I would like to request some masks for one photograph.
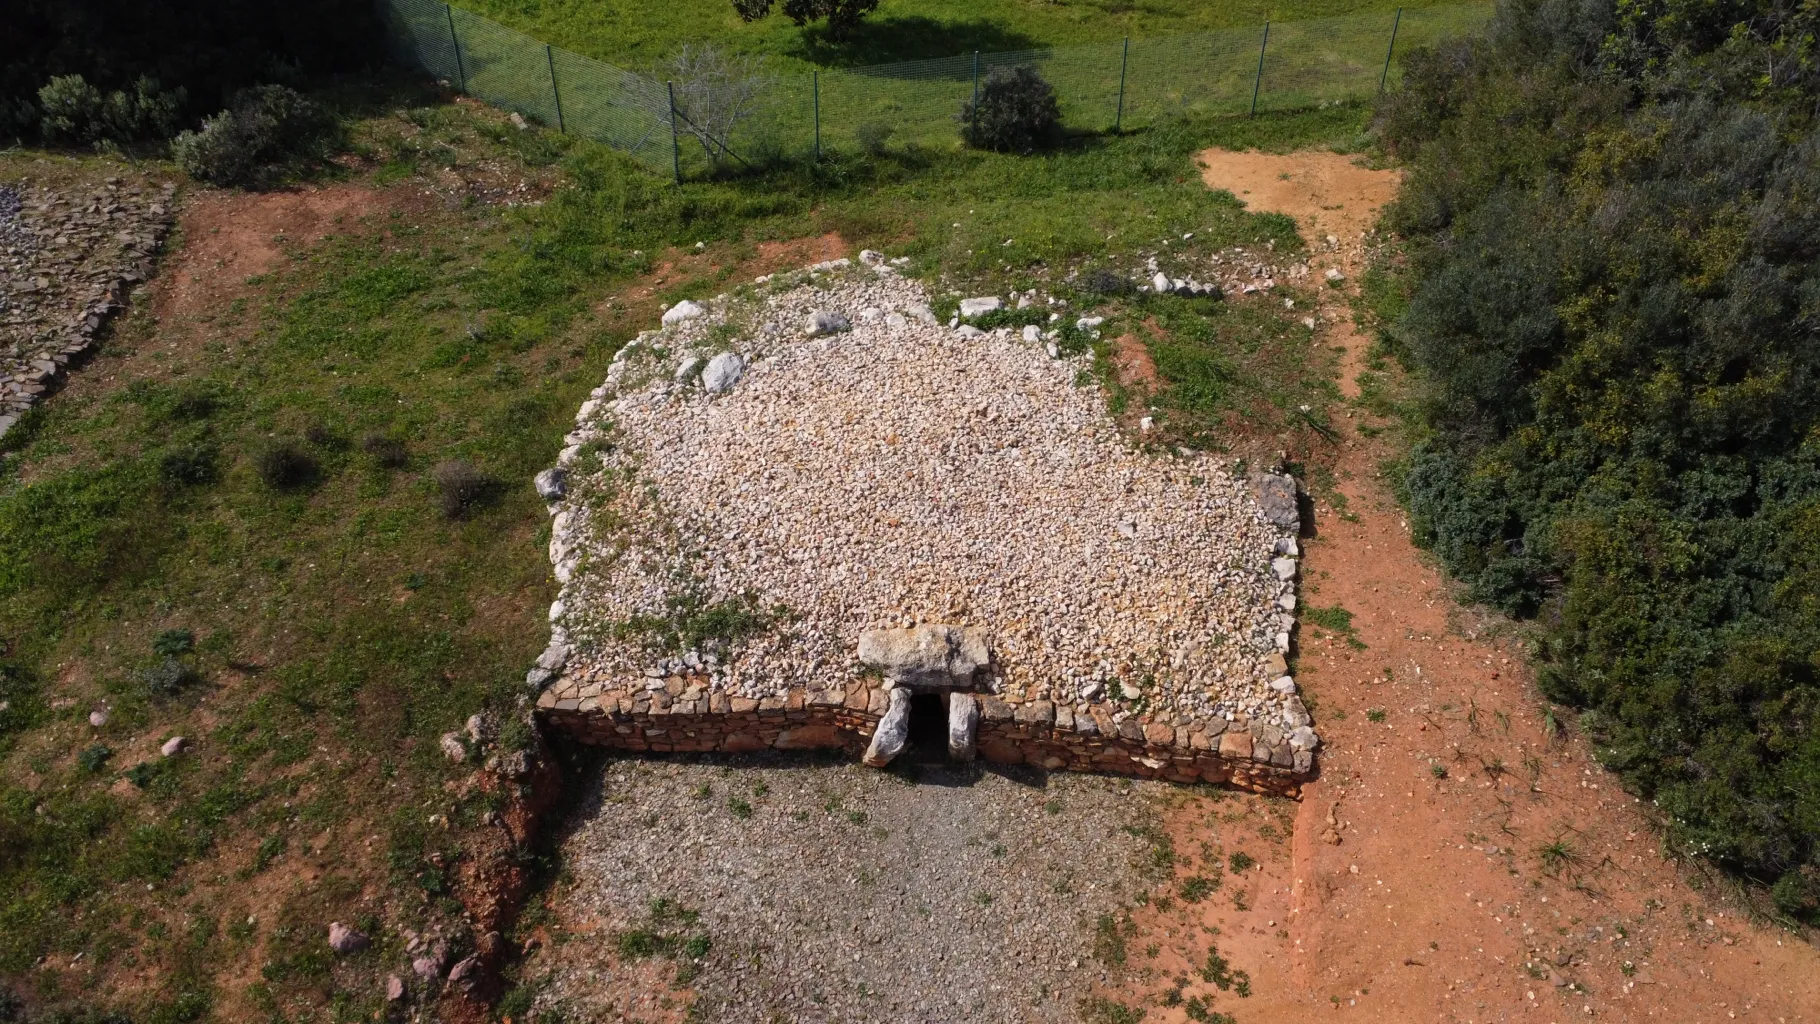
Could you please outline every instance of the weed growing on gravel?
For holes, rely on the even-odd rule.
[[[1367,710],[1367,720],[1375,724],[1384,723],[1387,719],[1387,713],[1385,709],[1381,708],[1372,708]]]
[[[1127,945],[1127,935],[1135,935],[1136,927],[1129,915],[1115,916],[1109,913],[1099,915],[1095,923],[1092,947],[1093,957],[1109,967],[1119,967],[1125,964],[1128,956]]]
[[[1337,605],[1330,607],[1321,607],[1309,606],[1304,610],[1304,621],[1316,628],[1333,634],[1343,639],[1349,648],[1361,651],[1368,647],[1358,638],[1353,622],[1353,613]]]
[[[1078,1005],[1079,1015],[1083,1024],[1138,1024],[1145,1018],[1145,1012],[1142,1008],[1129,1006],[1101,996],[1089,996],[1082,999]]]
[[[1242,851],[1234,851],[1228,858],[1229,869],[1235,874],[1241,874],[1255,866],[1257,862],[1248,854]]]
[[[754,815],[753,805],[740,797],[733,797],[728,799],[728,809],[734,817],[742,820],[749,819]]]

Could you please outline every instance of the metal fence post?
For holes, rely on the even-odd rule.
[[[975,50],[972,56],[972,100],[970,105],[971,129],[970,134],[977,140],[978,105],[979,99],[979,51]]]
[[[1395,18],[1380,82],[1380,94],[1384,91],[1391,62],[1400,22],[1401,13],[1403,8],[1398,7]]]
[[[553,51],[550,44],[545,44],[546,59],[552,83],[553,95],[560,133],[566,134],[566,130],[556,72],[553,61]]]
[[[1249,116],[1255,117],[1261,82],[1261,77],[1264,66],[1265,52],[1267,48],[1270,26],[1268,19],[1264,24],[1264,28],[1254,83],[1254,89]]]
[[[1115,118],[1115,134],[1122,133],[1122,113],[1125,93],[1129,51],[1129,37],[1124,37],[1121,64],[1121,71],[1118,96],[1117,111]]]
[[[468,92],[465,74],[465,68],[461,52],[460,40],[453,21],[451,6],[445,3],[445,13],[451,34],[459,78],[460,92],[464,94]]]
[[[672,131],[673,171],[675,182],[680,185],[682,181],[680,171],[680,151],[677,121],[677,110],[675,102],[673,81],[666,81],[669,100],[669,118]]]
[[[819,160],[821,156],[821,139],[819,109],[819,70],[812,72],[814,113],[814,147],[815,159]]]

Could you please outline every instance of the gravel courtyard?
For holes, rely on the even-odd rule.
[[[558,940],[527,963],[527,976],[544,981],[541,1004],[566,1008],[572,1019],[883,1024],[1076,1020],[1078,1000],[1104,968],[1091,957],[1097,920],[1132,902],[1157,803],[1175,787],[1121,778],[924,764],[887,772],[820,759],[763,755],[700,762],[615,759],[599,773],[561,854],[571,879],[556,892]]]

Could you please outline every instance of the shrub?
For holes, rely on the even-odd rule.
[[[141,673],[141,681],[150,695],[159,698],[175,696],[198,680],[198,676],[192,668],[175,657],[166,657]]]
[[[214,446],[204,443],[196,443],[179,446],[168,450],[160,457],[159,469],[161,478],[167,483],[177,486],[196,486],[214,482],[218,477],[218,452]]]
[[[78,754],[77,760],[80,767],[86,772],[92,774],[100,771],[115,752],[104,744],[96,744],[85,749]]]
[[[813,21],[825,19],[829,34],[837,38],[848,36],[865,16],[878,7],[880,0],[783,0],[783,12],[795,25],[804,26]],[[750,22],[766,17],[773,5],[773,0],[733,0],[734,9],[743,21]]]
[[[1087,293],[1097,295],[1114,296],[1126,294],[1134,290],[1132,282],[1122,275],[1104,268],[1093,268],[1081,276],[1080,283],[1081,290]]]
[[[977,100],[967,102],[958,116],[962,136],[969,146],[1002,152],[1026,153],[1054,144],[1060,137],[1060,112],[1053,88],[1030,67],[994,70],[980,85]]]
[[[141,76],[129,90],[118,90],[104,94],[78,74],[54,77],[39,91],[40,125],[47,142],[90,145],[103,141],[119,144],[171,137],[187,98],[183,89],[163,90],[156,79]]]
[[[322,107],[288,87],[269,84],[240,92],[227,109],[205,120],[202,130],[182,132],[173,142],[173,153],[185,172],[199,180],[219,186],[244,186],[266,184],[302,170],[324,158],[339,132],[334,118]]]
[[[259,453],[255,460],[259,476],[266,485],[276,490],[294,490],[315,483],[321,475],[321,467],[316,458],[293,442],[279,441],[268,446]]]
[[[402,441],[382,434],[371,433],[362,438],[361,446],[372,457],[379,466],[390,469],[400,469],[407,465],[409,458],[408,449]]]
[[[152,648],[155,653],[167,657],[174,657],[188,653],[194,649],[195,639],[193,630],[177,628],[163,631],[154,638]]]
[[[1820,920],[1809,886],[1820,859],[1820,601],[1820,352],[1812,341],[1820,263],[1820,131],[1810,115],[1820,88],[1820,55],[1807,50],[1777,71],[1774,98],[1745,70],[1803,40],[1808,29],[1765,2],[1695,9],[1512,0],[1499,10],[1487,38],[1407,56],[1405,88],[1380,104],[1375,128],[1411,169],[1386,220],[1405,240],[1409,302],[1387,333],[1421,373],[1428,440],[1411,453],[1405,484],[1416,534],[1479,598],[1518,616],[1539,616],[1537,682],[1548,698],[1576,705],[1602,759],[1669,816],[1670,841],[1766,885],[1785,912]]]
[[[495,482],[468,461],[458,459],[438,463],[432,470],[432,477],[439,490],[442,512],[448,519],[464,519],[470,512],[490,498],[495,489]]]

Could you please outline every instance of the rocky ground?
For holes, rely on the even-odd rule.
[[[4,435],[94,343],[98,331],[121,307],[129,290],[151,274],[151,258],[168,230],[173,184],[113,176],[97,183],[0,181],[0,435]]]
[[[701,762],[620,760],[604,768],[561,852],[569,881],[553,895],[558,908],[524,974],[542,983],[541,1004],[566,1009],[571,1019],[727,1022],[836,1022],[1073,1021],[1081,995],[1122,951],[1116,931],[1152,852],[1158,808],[1180,791],[1163,784],[1090,776],[923,765],[886,773],[852,764],[768,757]]]
[[[1046,323],[983,330],[961,321],[1005,308],[998,298],[965,299],[947,325],[938,323],[923,288],[874,261],[871,267],[835,266],[763,281],[754,293],[701,306],[687,301],[666,313],[666,327],[632,342],[581,415],[564,457],[570,493],[557,509],[551,553],[565,591],[552,613],[559,640],[573,645],[567,676],[612,685],[686,670],[707,676],[714,691],[750,698],[853,680],[863,671],[854,654],[861,631],[936,622],[984,625],[991,637],[993,690],[1009,702],[1049,700],[1068,706],[1112,702],[1115,711],[1170,725],[1263,718],[1291,729],[1308,724],[1282,668],[1294,609],[1295,541],[1227,460],[1189,450],[1144,450],[1120,435],[1099,389],[1078,384],[1091,358],[1083,337],[1097,325],[1042,296],[1019,296]]]

